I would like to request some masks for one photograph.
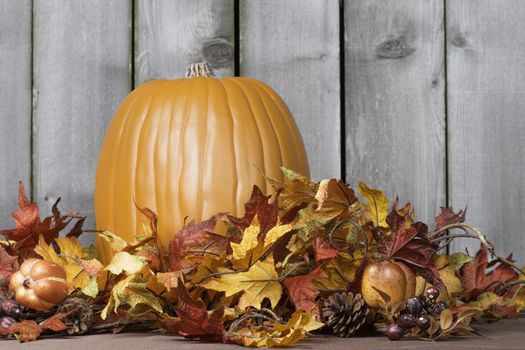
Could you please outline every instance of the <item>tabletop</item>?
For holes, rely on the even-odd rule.
[[[410,339],[398,341],[391,341],[383,336],[362,336],[350,338],[341,338],[325,335],[314,335],[298,343],[293,349],[328,349],[332,350],[353,349],[365,350],[370,349],[437,349],[441,350],[450,349],[525,349],[525,316],[519,319],[505,320],[497,323],[475,326],[482,336],[475,335],[444,340],[437,342],[429,342]],[[12,340],[0,340],[0,349],[19,350],[44,350],[110,350],[150,349],[155,350],[204,350],[241,349],[240,346],[190,340],[180,337],[149,333],[122,333],[120,334],[106,334],[71,337],[55,337],[41,339],[35,342],[20,344]]]

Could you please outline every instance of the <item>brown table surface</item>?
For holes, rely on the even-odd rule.
[[[525,317],[514,320],[507,320],[488,325],[476,325],[475,328],[485,337],[471,336],[445,340],[437,342],[429,342],[410,339],[399,341],[389,341],[386,337],[380,336],[355,337],[347,339],[323,335],[315,335],[298,343],[293,349],[328,349],[332,350],[347,349],[365,350],[370,349],[437,349],[441,350],[458,349],[525,349]],[[121,350],[141,349],[148,350],[170,350],[243,349],[239,346],[188,340],[178,337],[147,333],[124,333],[120,334],[107,334],[72,337],[58,337],[42,339],[31,343],[20,344],[12,340],[0,340],[0,349],[13,350],[23,349],[28,350]]]

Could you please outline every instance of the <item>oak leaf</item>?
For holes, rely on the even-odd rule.
[[[268,298],[272,307],[276,306],[282,295],[282,289],[274,264],[273,256],[269,255],[264,261],[256,261],[247,271],[239,272],[234,271],[224,268],[219,268],[218,271],[223,274],[204,281],[201,285],[206,288],[225,292],[225,296],[227,297],[240,292],[244,292],[239,301],[238,307],[241,309],[251,306],[259,309],[263,300]]]
[[[13,324],[6,328],[0,327],[0,335],[13,335],[21,342],[27,342],[36,340],[44,330],[42,326],[41,326],[33,320],[23,320]]]
[[[439,215],[435,219],[435,231],[443,227],[451,224],[462,223],[465,221],[466,211],[467,213],[467,207],[463,210],[459,210],[458,213],[454,212],[452,208],[440,207],[441,211]]]

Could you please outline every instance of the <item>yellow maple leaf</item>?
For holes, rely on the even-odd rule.
[[[365,184],[363,182],[359,182],[358,186],[359,192],[365,199],[367,202],[367,207],[371,214],[371,218],[373,222],[376,226],[384,227],[388,227],[388,224],[386,222],[386,218],[388,214],[388,206],[389,202],[383,192],[377,189],[370,188]]]
[[[130,274],[136,273],[143,269],[143,267],[147,264],[146,259],[141,256],[136,255],[132,255],[126,252],[120,252],[114,255],[110,263],[106,266],[106,270],[107,270],[116,275],[117,275],[125,271]]]
[[[39,242],[34,251],[44,259],[44,260],[52,262],[62,267],[66,273],[66,281],[70,294],[74,289],[79,289],[89,296],[95,297],[98,292],[98,287],[96,293],[94,287],[91,277],[83,268],[79,255],[82,256],[83,251],[77,238],[60,237],[56,242],[60,242],[60,247],[64,247],[64,251],[61,250],[61,255],[59,256],[52,247],[47,244],[43,236],[40,236]]]
[[[204,281],[201,285],[206,288],[225,292],[225,296],[227,297],[240,292],[244,292],[239,301],[238,307],[242,309],[252,306],[258,309],[261,307],[261,302],[267,297],[270,301],[272,308],[276,306],[282,294],[282,288],[278,279],[278,275],[275,269],[273,256],[269,255],[264,261],[258,261],[250,267],[248,271],[234,273],[230,270],[225,268],[219,268],[218,271],[226,274],[224,274]]]
[[[163,311],[162,303],[159,298],[154,295],[151,291],[147,289],[148,281],[141,277],[133,274],[120,281],[112,288],[110,297],[107,304],[101,312],[101,318],[105,320],[109,312],[116,311],[120,305],[127,304],[133,308],[140,304],[144,304],[159,312]]]
[[[267,322],[262,326],[258,327],[254,326],[245,327],[237,331],[230,335],[230,341],[236,343],[246,346],[255,347],[283,347],[290,346],[294,344],[305,337],[309,332],[322,327],[324,325],[316,321],[314,315],[297,309],[287,323],[283,324],[276,322]]]

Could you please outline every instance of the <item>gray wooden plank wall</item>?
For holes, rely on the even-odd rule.
[[[514,250],[519,261],[525,262],[524,210],[525,194],[525,123],[521,115],[525,105],[525,40],[522,36],[525,5],[513,0],[263,0],[124,0],[77,2],[62,0],[0,0],[0,72],[4,83],[0,88],[0,226],[10,226],[9,213],[16,208],[16,185],[20,178],[46,212],[59,195],[64,197],[63,210],[78,210],[91,218],[87,226],[93,226],[93,187],[98,153],[107,124],[127,93],[135,86],[152,79],[182,77],[189,62],[209,60],[217,76],[246,75],[263,80],[279,92],[288,103],[302,133],[309,155],[313,179],[343,177],[354,186],[359,179],[386,190],[387,194],[415,204],[417,217],[431,222],[440,207],[448,203],[459,209],[469,204],[468,221],[477,225],[505,251]],[[472,242],[458,242],[457,248],[475,249]]]

